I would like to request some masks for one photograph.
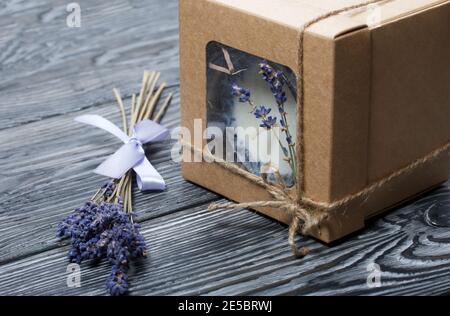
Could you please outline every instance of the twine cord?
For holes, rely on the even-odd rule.
[[[338,9],[322,14],[306,23],[300,28],[298,44],[299,42],[298,64],[299,68],[298,87],[298,100],[297,121],[299,133],[297,137],[297,143],[296,147],[297,155],[297,164],[299,171],[297,174],[297,190],[299,200],[304,194],[304,155],[304,102],[305,104],[304,91],[305,82],[304,73],[304,42],[306,30],[313,25],[321,21],[348,11],[364,7],[380,2],[387,1],[385,0],[366,0],[368,1]]]
[[[274,200],[270,201],[260,201],[244,203],[212,203],[208,210],[251,208],[273,208],[282,210],[288,213],[292,218],[289,228],[288,237],[288,242],[294,255],[301,258],[308,254],[309,249],[305,247],[299,248],[296,244],[296,236],[299,231],[305,236],[320,235],[320,225],[329,218],[330,211],[347,206],[352,202],[370,195],[392,181],[413,171],[434,160],[450,153],[450,142],[431,152],[425,156],[377,181],[358,192],[347,196],[331,203],[316,201],[306,197],[304,193],[304,105],[305,101],[304,94],[304,41],[306,29],[321,21],[336,15],[387,0],[370,0],[362,3],[349,6],[326,13],[313,19],[302,26],[299,33],[299,47],[298,62],[299,66],[298,89],[298,102],[297,121],[299,133],[296,146],[298,171],[297,175],[297,197],[293,198],[287,193],[275,185],[269,183],[262,177],[252,174],[238,165],[216,157],[207,149],[201,150],[182,140],[182,146],[196,153],[200,154],[234,174],[238,175],[264,188]]]
[[[289,227],[289,235],[288,242],[295,256],[302,257],[310,251],[306,248],[298,248],[295,241],[295,238],[298,231],[305,236],[320,235],[320,225],[329,218],[330,211],[349,205],[352,202],[369,195],[394,180],[418,169],[428,163],[445,155],[450,153],[450,142],[408,165],[375,182],[358,192],[347,196],[331,203],[315,201],[303,196],[299,199],[295,199],[278,187],[265,181],[262,177],[257,176],[251,173],[234,163],[228,162],[213,155],[208,149],[202,150],[195,148],[192,144],[181,141],[183,147],[199,154],[234,174],[238,175],[266,189],[274,201],[261,201],[242,203],[211,203],[208,210],[229,209],[256,208],[273,208],[282,210],[286,212],[292,217],[292,221]]]

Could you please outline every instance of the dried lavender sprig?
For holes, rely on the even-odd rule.
[[[276,125],[277,118],[268,115],[272,110],[263,106],[257,107],[251,98],[251,93],[249,89],[240,86],[234,83],[231,88],[232,95],[238,98],[239,102],[243,103],[247,103],[252,107],[251,113],[253,113],[257,119],[261,119],[260,127],[267,128],[265,129],[270,129]]]
[[[264,106],[258,106],[254,111],[254,115],[257,119],[261,119],[262,121],[260,125],[260,127],[270,130],[275,126],[277,122],[277,118],[269,115],[271,113],[271,109]]]
[[[291,133],[289,127],[287,119],[287,113],[285,110],[285,102],[287,101],[287,97],[285,91],[284,92],[285,81],[283,72],[277,71],[270,66],[267,62],[263,62],[259,64],[260,69],[260,73],[269,86],[277,104],[281,117],[280,124],[285,135],[285,139],[288,145],[289,149],[289,156],[288,161],[291,167],[292,171],[295,176],[296,172],[296,164],[297,162],[296,157],[295,144]]]
[[[240,103],[245,103],[250,102],[252,106],[253,105],[251,101],[251,93],[249,89],[242,87],[236,84],[232,84],[231,89],[232,89],[231,92],[233,96],[238,98]]]
[[[269,116],[272,110],[264,106],[256,106],[254,102],[252,101],[251,97],[251,93],[249,89],[241,87],[236,84],[232,84],[232,95],[238,98],[239,102],[244,103],[248,103],[252,109],[251,113],[253,113],[256,118],[261,120],[260,127],[264,128],[268,130],[272,130],[277,124],[277,118],[273,116]],[[290,161],[289,154],[289,150],[282,144],[281,140],[277,137],[279,145],[282,150],[285,157],[285,160]],[[292,166],[290,162],[291,170]]]

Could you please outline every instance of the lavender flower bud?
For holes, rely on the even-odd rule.
[[[249,101],[251,96],[250,90],[247,89],[239,86],[237,84],[233,84],[232,87],[232,95],[239,98],[239,102],[244,103],[245,103]]]

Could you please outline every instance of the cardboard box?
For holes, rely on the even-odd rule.
[[[386,0],[368,8],[356,9],[322,20],[306,30],[304,44],[304,188],[306,196],[317,201],[331,202],[353,193],[420,158],[450,141],[450,0]],[[180,0],[180,36],[182,125],[194,131],[194,119],[202,119],[206,129],[206,46],[213,41],[285,65],[298,74],[299,67],[299,31],[304,24],[323,13],[361,2],[356,0]],[[445,155],[393,181],[366,197],[333,212],[317,237],[326,242],[331,242],[363,227],[365,219],[405,201],[446,181],[449,175],[450,157]],[[266,200],[271,198],[264,189],[212,163],[187,163],[182,163],[182,171],[185,178],[235,201],[244,202]],[[265,208],[257,210],[284,223],[290,223],[290,217],[281,210]]]

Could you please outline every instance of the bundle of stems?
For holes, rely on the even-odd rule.
[[[144,71],[143,80],[139,95],[133,94],[131,99],[130,112],[130,116],[128,121],[127,112],[123,100],[118,89],[113,90],[116,99],[121,113],[123,128],[124,132],[132,136],[134,125],[145,119],[149,119],[158,123],[160,122],[172,99],[173,93],[169,94],[158,111],[155,110],[167,85],[163,82],[158,88],[158,83],[161,73],[152,71]],[[115,188],[109,200],[118,203],[120,198],[122,199],[124,211],[128,213],[132,213],[132,194],[133,170],[129,170],[122,178],[115,181]]]

